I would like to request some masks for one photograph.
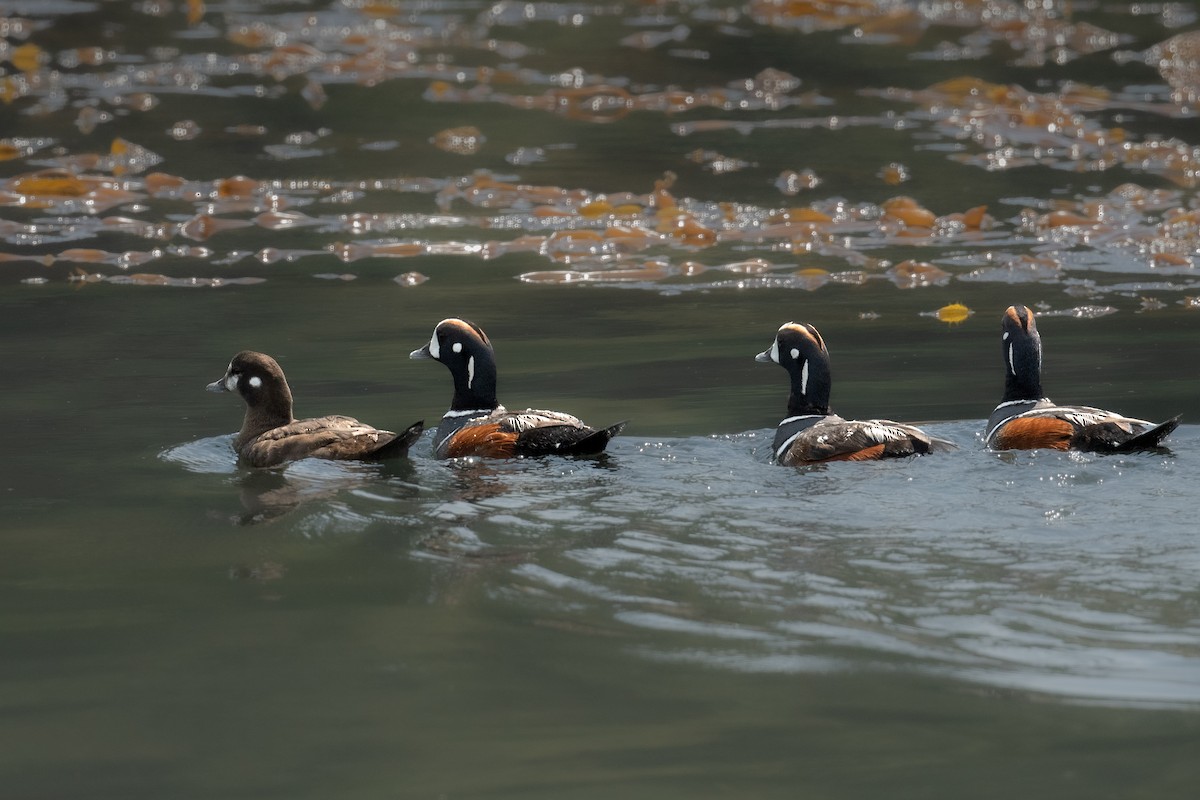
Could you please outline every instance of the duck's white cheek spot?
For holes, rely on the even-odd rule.
[[[252,376],[248,382],[250,387],[256,389],[262,387],[262,379],[257,376]]]
[[[473,356],[471,356],[468,361],[467,367],[468,369],[468,388],[472,388],[475,368],[475,361]],[[455,347],[461,349],[461,345],[456,343]]]
[[[792,348],[790,352],[791,358],[794,360],[799,358],[800,352],[797,348]]]
[[[237,391],[238,379],[236,375],[227,375],[225,382],[225,386],[227,390],[233,392]]]
[[[453,353],[461,353],[463,348],[462,342],[455,342],[452,347]]]
[[[432,358],[436,360],[440,358],[440,347],[436,329],[428,346],[429,353]]]
[[[1002,339],[1006,341],[1010,338],[1010,335],[1008,331],[1004,331],[1002,335]]]

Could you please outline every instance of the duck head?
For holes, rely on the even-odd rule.
[[[454,383],[454,395],[450,407],[451,411],[466,410],[491,410],[498,406],[496,395],[496,367],[493,349],[487,336],[480,327],[466,320],[455,318],[448,318],[438,323],[428,343],[409,354],[411,359],[432,359],[445,365],[451,373]]]
[[[790,322],[779,327],[772,347],[756,356],[756,361],[776,363],[786,369],[790,377],[791,385],[788,407],[789,415],[815,414],[829,414],[829,399],[831,388],[831,373],[828,353],[822,337],[815,327],[809,324]]]

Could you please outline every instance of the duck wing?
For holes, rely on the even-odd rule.
[[[588,426],[575,416],[566,413],[536,409],[510,412],[501,408],[491,414],[471,419],[452,435],[445,443],[443,456],[452,458],[476,455],[497,458],[511,458],[521,456],[562,455],[594,455],[603,451],[609,440],[620,432],[626,423],[622,422],[599,431]]]
[[[375,457],[377,451],[384,449],[397,438],[397,434],[361,423],[355,418],[337,415],[295,421],[265,432],[246,444],[238,453],[244,462],[256,467],[269,467],[308,457],[336,460],[358,460]]]
[[[997,449],[1028,449],[1043,448],[1100,452],[1130,452],[1160,447],[1162,440],[1178,426],[1181,418],[1177,416],[1157,425],[1145,420],[1127,417],[1104,409],[1082,406],[1055,406],[1051,405],[1019,414],[1002,424],[995,432],[991,446]]]
[[[845,420],[838,417],[829,417],[799,433],[777,456],[778,461],[785,465],[834,461],[856,461],[903,457],[956,449],[956,445],[950,441],[930,436],[917,427],[888,420]]]

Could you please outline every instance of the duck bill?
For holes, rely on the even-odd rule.
[[[415,360],[420,360],[431,359],[433,358],[429,351],[429,346],[427,344],[421,348],[414,350],[410,353],[409,358]]]
[[[229,391],[228,387],[226,384],[226,378],[223,378],[206,385],[206,391],[215,393],[219,393]]]
[[[769,349],[760,353],[755,356],[755,361],[762,363],[769,363],[773,362],[770,349]]]

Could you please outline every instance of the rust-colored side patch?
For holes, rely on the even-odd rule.
[[[515,454],[515,447],[518,436],[517,432],[501,431],[499,423],[465,427],[453,435],[447,445],[445,456],[449,458],[455,458],[475,455],[496,458],[512,458]]]
[[[1069,450],[1069,442],[1075,431],[1073,424],[1064,420],[1051,417],[1030,417],[1014,419],[1002,426],[995,439],[994,447],[1001,450],[1046,448],[1062,450]]]
[[[837,461],[853,461],[876,460],[882,458],[885,450],[886,444],[881,443],[873,446],[850,452],[836,455],[822,460],[826,462]]]

